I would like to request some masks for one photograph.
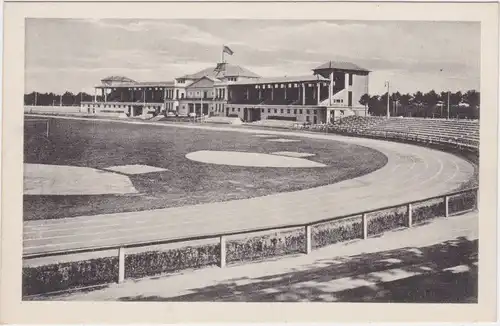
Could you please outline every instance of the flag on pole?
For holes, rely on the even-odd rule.
[[[224,45],[223,48],[223,53],[226,53],[230,55],[233,55],[234,53],[228,46]]]

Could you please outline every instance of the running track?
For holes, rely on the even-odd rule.
[[[380,169],[367,175],[326,186],[293,192],[274,194],[269,196],[225,202],[170,208],[148,211],[76,217],[65,219],[24,221],[23,253],[27,254],[58,250],[76,249],[83,247],[117,245],[142,241],[149,241],[233,231],[258,227],[268,227],[285,224],[299,223],[358,212],[439,195],[454,190],[473,176],[474,166],[465,160],[451,154],[419,146],[378,140],[309,133],[248,129],[244,128],[165,124],[165,127],[228,130],[256,135],[263,134],[309,138],[333,139],[374,148],[388,156],[388,164]],[[101,121],[121,123],[144,124],[159,124],[151,122],[104,120],[90,119],[97,123]],[[73,117],[55,117],[63,119],[86,119]]]

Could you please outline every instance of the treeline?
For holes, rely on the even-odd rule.
[[[433,89],[425,94],[420,91],[413,94],[392,93],[389,100],[389,108],[391,116],[431,117],[438,118],[452,118],[479,119],[480,93],[474,90],[470,90],[464,93],[460,92],[444,92],[436,93]],[[368,112],[372,115],[379,116],[387,115],[387,104],[388,94],[386,93],[380,96],[376,95],[372,96],[365,94],[360,98],[359,103],[367,108]],[[449,113],[448,110],[448,98],[449,100]]]
[[[447,92],[436,93],[433,89],[427,93],[423,93],[419,91],[413,94],[402,94],[398,92],[390,94],[389,109],[392,116],[430,117],[439,118],[456,118],[479,119],[480,93],[474,90],[470,90],[464,93],[460,92],[450,92],[449,97]],[[53,105],[74,106],[80,106],[81,102],[89,102],[94,100],[93,96],[84,92],[74,94],[68,91],[63,94],[33,92],[24,95],[24,105],[30,105],[49,106]],[[367,108],[367,110],[371,115],[380,116],[386,115],[387,109],[387,93],[380,96],[365,94],[360,98],[359,103]],[[102,96],[97,96],[97,101],[103,101]],[[448,114],[448,97],[449,103],[450,112]]]
[[[44,93],[34,92],[24,95],[24,104],[27,105],[49,106],[53,105],[74,106],[80,106],[81,102],[86,102],[93,101],[94,99],[93,95],[82,92],[75,94],[67,91],[63,95],[52,93]],[[102,100],[101,96],[97,96],[98,100]]]

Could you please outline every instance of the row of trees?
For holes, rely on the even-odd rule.
[[[93,96],[84,92],[74,94],[68,91],[63,94],[45,93],[34,92],[24,95],[24,105],[30,105],[49,106],[53,105],[74,106],[80,106],[81,102],[86,102],[95,100]],[[98,100],[102,100],[101,96],[98,96]]]
[[[417,92],[413,94],[402,94],[398,92],[391,94],[389,100],[389,108],[391,116],[435,117],[437,118],[441,117],[479,119],[480,93],[474,90],[470,90],[464,93],[460,92],[443,92],[437,93],[433,90],[426,93]],[[359,103],[367,108],[368,112],[372,115],[381,116],[387,114],[388,93],[381,95],[382,96],[365,94],[360,98]],[[448,110],[448,101],[449,103],[449,113]]]
[[[402,94],[398,92],[390,94],[389,109],[392,116],[435,117],[465,118],[474,119],[479,118],[480,93],[474,90],[470,90],[464,93],[460,92],[443,92],[437,93],[433,90],[426,93],[417,92],[413,94]],[[66,92],[62,95],[51,93],[43,93],[34,92],[24,95],[24,104],[46,106],[54,105],[73,106],[79,106],[82,102],[93,101],[93,96],[84,92],[74,94],[70,92]],[[367,108],[369,114],[379,116],[386,115],[387,109],[387,100],[388,94],[386,93],[380,96],[365,94],[360,98],[359,103]],[[97,101],[103,101],[102,97],[98,95]],[[448,98],[449,102],[450,112],[448,112]]]

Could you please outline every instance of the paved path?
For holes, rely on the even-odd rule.
[[[454,190],[473,176],[474,168],[470,163],[454,155],[419,146],[377,140],[300,132],[288,132],[265,130],[240,129],[232,127],[213,127],[197,125],[165,125],[165,127],[222,130],[232,130],[254,135],[263,134],[276,134],[283,137],[290,136],[308,138],[332,139],[374,148],[389,157],[387,165],[372,173],[353,179],[326,186],[293,192],[275,194],[263,197],[232,201],[162,209],[148,211],[76,217],[65,219],[28,221],[24,222],[24,254],[93,246],[117,245],[140,241],[148,241],[203,234],[238,230],[258,227],[268,227],[292,223],[299,223],[357,212],[443,194]],[[116,123],[149,124],[159,125],[158,123],[129,121],[87,119],[94,121],[116,121]],[[64,119],[86,119],[64,117]]]
[[[112,300],[184,301],[316,301],[417,302],[477,302],[477,264],[478,214],[476,212],[449,218],[440,218],[426,225],[388,233],[381,237],[330,246],[314,251],[310,254],[283,258],[276,260],[233,266],[222,269],[216,267],[184,272],[172,275],[111,285],[107,288],[84,293],[80,292],[65,295],[40,297],[36,299],[89,301]]]

